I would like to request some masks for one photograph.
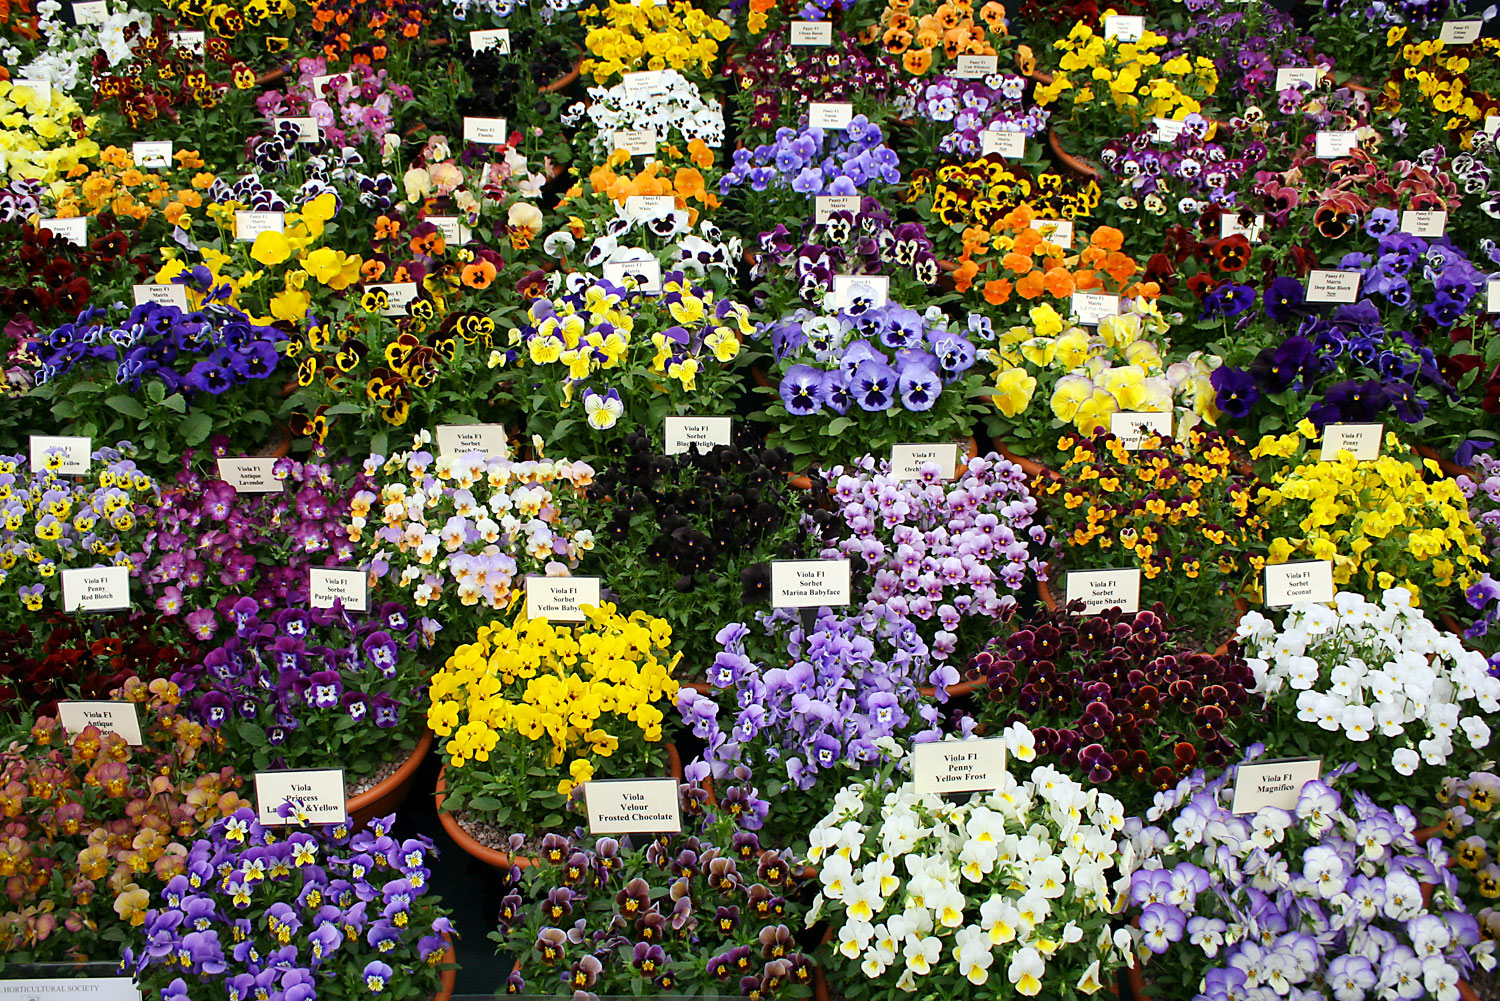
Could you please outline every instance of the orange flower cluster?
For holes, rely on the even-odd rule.
[[[657,158],[650,160],[641,171],[632,175],[617,173],[616,168],[630,164],[630,155],[623,149],[616,150],[605,164],[595,167],[589,174],[589,193],[605,196],[622,205],[631,196],[675,195],[678,207],[688,210],[690,224],[696,226],[702,209],[716,209],[720,203],[719,193],[709,188],[703,172],[714,165],[714,152],[699,138],[687,143],[686,164],[673,168],[666,160],[684,160],[683,150],[672,144],[659,149]],[[559,208],[584,195],[582,186],[574,184],[560,202]]]
[[[940,49],[947,59],[953,60],[962,55],[996,55],[996,50],[989,34],[1004,36],[1009,34],[1005,22],[1006,10],[1000,3],[989,0],[980,8],[977,22],[971,0],[945,0],[929,13],[917,15],[912,12],[912,0],[889,0],[881,19],[882,42],[887,52],[894,56],[901,56],[901,64],[906,71],[916,76],[924,75],[933,65],[934,50]]]
[[[144,222],[159,211],[170,225],[177,225],[190,209],[199,208],[203,203],[202,192],[214,183],[215,175],[202,170],[205,164],[196,150],[179,150],[174,153],[175,167],[157,170],[136,168],[129,150],[110,145],[100,153],[100,163],[91,168],[81,165],[73,169],[68,182],[57,189],[56,216],[63,218],[111,212],[118,217]],[[178,174],[178,181],[187,180],[188,186],[178,187],[168,181],[171,175],[188,171],[198,171],[189,178]]]

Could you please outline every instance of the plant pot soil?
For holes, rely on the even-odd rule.
[[[433,737],[431,730],[425,730],[409,756],[395,772],[368,790],[348,799],[346,809],[353,830],[363,828],[371,819],[394,812],[404,803],[410,792],[420,766],[431,748]]]

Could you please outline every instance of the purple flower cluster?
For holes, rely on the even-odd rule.
[[[1492,566],[1500,559],[1500,459],[1478,453],[1473,459],[1474,475],[1461,475],[1455,478],[1459,488],[1470,501],[1469,512],[1473,521],[1484,532],[1486,552]],[[1480,614],[1465,630],[1464,636],[1473,639],[1496,635],[1495,624],[1500,621],[1500,583],[1486,571],[1481,577],[1466,589],[1465,596],[1470,607]],[[1492,668],[1500,667],[1500,653],[1492,653],[1490,657]],[[1484,649],[1493,650],[1493,640]]]
[[[1216,141],[1207,143],[1196,130],[1184,128],[1169,147],[1156,143],[1154,129],[1107,142],[1099,154],[1100,162],[1122,182],[1116,201],[1123,208],[1132,210],[1141,202],[1152,212],[1152,198],[1160,202],[1162,212],[1171,204],[1182,214],[1195,216],[1210,204],[1232,211],[1237,204],[1237,181],[1266,158],[1265,144],[1255,139],[1236,147]]]
[[[425,672],[411,653],[427,646],[428,624],[413,618],[401,604],[386,604],[356,619],[341,609],[309,609],[296,605],[264,611],[254,598],[242,597],[229,610],[235,633],[172,679],[183,692],[188,715],[206,726],[224,732],[232,746],[246,740],[245,756],[254,758],[256,767],[305,767],[337,760],[354,774],[372,773],[381,762],[370,754],[371,726],[409,737],[421,722],[421,713],[407,712],[425,691]]]
[[[1024,106],[1025,78],[1014,74],[995,73],[980,79],[964,79],[945,74],[930,80],[916,77],[908,85],[915,115],[922,119],[938,123],[951,123],[951,130],[939,142],[938,149],[942,154],[972,158],[982,154],[981,133],[985,131],[1018,132],[1029,137],[1040,134],[1046,127],[1051,112],[1041,108]]]
[[[146,996],[171,1001],[211,995],[236,1000],[314,1001],[321,993],[344,997],[355,984],[362,994],[383,995],[398,977],[405,992],[420,987],[420,998],[434,994],[452,926],[426,891],[436,850],[426,836],[399,841],[389,835],[393,817],[380,818],[351,838],[346,827],[286,831],[261,826],[253,809],[245,807],[218,821],[188,849],[184,872],[173,876],[159,895],[161,906],[148,910],[121,963]]]
[[[1315,42],[1311,36],[1298,34],[1295,20],[1290,14],[1272,7],[1257,10],[1255,18],[1249,18],[1243,9],[1225,9],[1223,0],[1186,0],[1187,9],[1199,16],[1187,19],[1183,28],[1170,34],[1171,52],[1162,54],[1165,59],[1185,50],[1194,54],[1205,51],[1214,59],[1222,93],[1229,88],[1250,103],[1262,99],[1274,87],[1278,68],[1323,65],[1331,67],[1337,63],[1332,57],[1314,50]],[[1212,44],[1206,47],[1203,40],[1211,40]]]
[[[757,281],[777,269],[792,271],[800,298],[810,305],[821,305],[832,287],[835,274],[889,274],[894,278],[913,278],[921,287],[936,284],[940,271],[933,243],[923,223],[896,223],[875,197],[865,195],[857,214],[845,211],[832,212],[826,222],[818,225],[810,215],[804,227],[801,242],[781,223],[759,235],[760,252],[751,271]]]
[[[168,393],[219,395],[228,389],[273,376],[281,357],[276,346],[287,336],[273,327],[256,324],[241,310],[218,301],[209,301],[203,309],[186,312],[173,305],[145,303],[126,311],[123,306],[86,308],[73,322],[62,324],[40,339],[36,348],[41,363],[36,382],[43,385],[74,373],[86,378],[96,368],[112,367],[113,380],[135,394],[145,382],[160,382]],[[173,279],[215,300],[228,297],[228,286],[211,287],[212,275],[201,264]]]
[[[1338,267],[1363,271],[1362,293],[1377,297],[1386,304],[1402,311],[1418,309],[1433,325],[1451,328],[1485,292],[1486,275],[1446,238],[1429,240],[1400,231],[1400,214],[1393,209],[1381,207],[1372,210],[1364,223],[1365,234],[1378,240],[1375,254],[1349,253],[1341,259]]]
[[[826,409],[838,414],[852,411],[883,412],[897,406],[912,412],[930,411],[945,386],[959,380],[975,363],[978,351],[965,333],[950,331],[942,314],[929,315],[892,303],[853,314],[846,310],[834,316],[818,316],[802,309],[780,322],[763,326],[760,332],[769,335],[776,357],[783,363],[807,357],[784,368],[778,393],[789,415],[810,416]]]
[[[293,196],[295,206],[287,201],[274,186],[267,186],[256,172],[244,174],[231,183],[219,178],[206,191],[206,199],[219,204],[239,203],[254,211],[292,211],[325,193],[333,193],[342,209],[346,196],[354,195],[361,206],[381,213],[392,208],[401,195],[397,183],[388,173],[368,174],[361,169],[365,160],[357,150],[346,146],[336,151],[325,149],[328,143],[307,144],[299,142],[299,131],[293,123],[283,121],[272,135],[251,138],[250,161],[258,172],[272,174],[296,172],[305,179]]]
[[[1136,848],[1160,855],[1161,867],[1137,869],[1130,877],[1130,900],[1144,948],[1157,955],[1166,954],[1174,980],[1184,967],[1206,1001],[1251,997],[1269,988],[1284,996],[1330,989],[1338,1001],[1356,1001],[1381,990],[1402,998],[1457,998],[1456,984],[1474,968],[1469,950],[1480,943],[1480,928],[1456,895],[1456,880],[1446,867],[1447,854],[1438,840],[1421,847],[1413,836],[1416,818],[1405,806],[1392,813],[1358,792],[1348,802],[1331,784],[1348,768],[1303,786],[1294,810],[1266,807],[1251,815],[1236,815],[1227,807],[1232,794],[1224,788],[1233,771],[1207,784],[1201,771],[1160,797],[1148,817],[1163,824],[1133,831]],[[1423,884],[1436,884],[1430,904],[1424,903]]]
[[[778,128],[774,142],[734,150],[732,167],[720,180],[720,194],[727,196],[736,188],[747,186],[754,191],[790,189],[809,198],[820,195],[853,196],[877,182],[897,185],[901,180],[898,155],[884,142],[883,131],[864,115],[856,115],[845,130],[830,133],[820,128]]]

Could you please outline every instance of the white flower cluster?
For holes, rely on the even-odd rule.
[[[134,23],[142,36],[149,36],[152,28],[150,15],[134,10],[113,10],[99,22],[79,25],[58,20],[63,5],[55,0],[41,0],[37,6],[39,17],[37,28],[40,36],[39,55],[31,63],[11,72],[14,78],[43,80],[56,89],[71,93],[89,81],[94,53],[102,51],[111,67],[120,65],[131,57],[131,49],[125,37],[126,27]],[[7,46],[0,50],[0,61],[15,68],[21,57],[20,50]]]
[[[639,243],[654,237],[675,249],[675,255],[666,264],[700,278],[713,269],[731,275],[739,260],[742,244],[738,236],[725,237],[718,226],[706,219],[701,220],[695,233],[690,223],[690,212],[663,202],[638,211],[627,204],[617,206],[617,216],[608,222],[605,233],[594,240],[582,262],[585,268],[595,270],[607,264],[649,260],[658,256]],[[564,230],[549,236],[543,249],[557,257],[573,250],[573,243]]]
[[[591,87],[588,92],[590,101],[585,114],[600,131],[594,142],[594,152],[606,155],[614,132],[651,132],[659,144],[670,141],[674,130],[683,142],[698,138],[713,148],[724,143],[725,126],[722,106],[717,101],[705,102],[697,86],[675,70],[668,69],[645,74],[629,74],[624,82],[609,88]],[[564,126],[582,121],[584,111],[581,101],[564,112]],[[634,78],[650,76],[649,86],[638,85]]]
[[[1437,628],[1411,601],[1410,592],[1403,588],[1387,589],[1378,605],[1351,591],[1337,594],[1333,609],[1323,604],[1293,604],[1281,628],[1257,612],[1245,614],[1236,633],[1247,645],[1247,662],[1257,677],[1256,691],[1270,700],[1294,702],[1298,719],[1358,743],[1382,738],[1398,745],[1391,753],[1391,765],[1402,775],[1411,775],[1423,761],[1434,766],[1445,765],[1460,737],[1476,750],[1488,746],[1491,729],[1480,714],[1500,710],[1500,680],[1490,676],[1484,655],[1464,648],[1459,637]]]
[[[1092,995],[1133,950],[1131,931],[1110,929],[1112,866],[1121,877],[1117,890],[1127,887],[1136,856],[1122,834],[1126,821],[1119,801],[1043,765],[1024,783],[1008,775],[1004,787],[957,805],[932,794],[918,795],[909,782],[882,795],[877,781],[856,782],[837,793],[832,811],[810,832],[810,861],[819,864],[820,892],[808,917],[809,925],[828,914],[839,951],[872,979],[893,976],[895,988],[917,992],[919,977],[963,977],[976,987],[986,983],[994,966],[1022,996],[1041,993],[1050,965],[1082,972],[1073,983],[1049,990],[1050,997],[1075,990]],[[1029,762],[1036,755],[1031,732],[1017,722],[1005,734],[1010,757]]]

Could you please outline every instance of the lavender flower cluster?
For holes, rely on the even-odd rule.
[[[1105,142],[1099,160],[1111,173],[1122,179],[1123,190],[1116,200],[1120,207],[1132,210],[1141,203],[1153,214],[1160,214],[1174,200],[1180,214],[1196,216],[1208,205],[1222,206],[1227,209],[1238,205],[1237,182],[1266,158],[1265,143],[1253,140],[1236,149],[1219,142],[1206,142],[1196,131],[1184,129],[1170,146],[1162,147],[1154,142],[1154,129]],[[1160,205],[1160,212],[1154,207],[1153,200]]]
[[[820,128],[778,128],[774,142],[735,150],[732,167],[720,180],[720,194],[726,196],[737,187],[748,185],[751,190],[788,189],[810,197],[821,195],[854,196],[876,182],[896,184],[901,181],[898,155],[884,143],[883,131],[863,115],[855,116],[846,130],[831,133]]]
[[[760,251],[751,275],[759,280],[775,268],[792,271],[796,278],[798,295],[810,305],[822,304],[832,287],[835,274],[891,274],[893,278],[913,277],[920,285],[931,286],[937,281],[940,270],[932,242],[922,222],[896,223],[875,197],[864,195],[858,213],[835,211],[821,225],[809,220],[804,228],[805,238],[800,241],[781,223],[759,234]],[[867,304],[857,307],[861,312]]]
[[[1014,74],[995,73],[979,79],[965,79],[944,74],[932,80],[914,79],[909,85],[915,116],[937,123],[951,123],[951,130],[939,141],[938,150],[945,155],[972,158],[983,154],[981,134],[986,131],[1017,132],[1029,137],[1040,134],[1046,127],[1051,112],[1039,107],[1024,107],[1025,78]]]

